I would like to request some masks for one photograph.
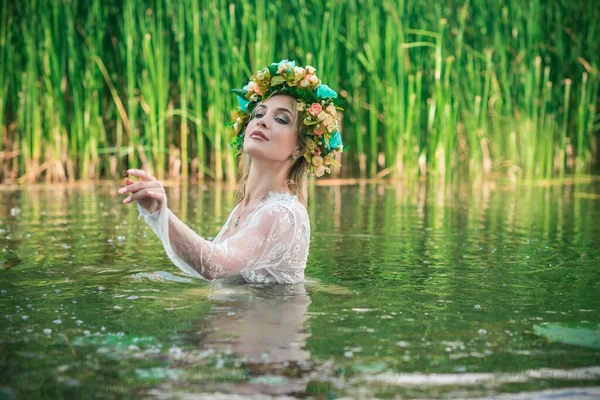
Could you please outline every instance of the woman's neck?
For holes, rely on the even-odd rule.
[[[270,163],[258,162],[253,160],[250,169],[247,181],[245,187],[244,199],[242,201],[242,205],[246,205],[264,198],[272,191],[283,192],[290,193],[287,182],[288,165],[281,165],[281,163],[268,162]]]

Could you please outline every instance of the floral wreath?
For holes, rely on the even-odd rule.
[[[249,120],[253,110],[260,101],[269,98],[275,91],[291,95],[297,100],[298,110],[303,112],[303,124],[302,129],[306,138],[307,149],[303,156],[309,164],[309,174],[319,177],[331,172],[330,166],[342,166],[336,159],[336,155],[348,149],[343,146],[336,112],[343,109],[338,106],[337,93],[326,85],[322,84],[316,73],[316,69],[308,64],[304,68],[296,66],[294,61],[283,60],[277,63],[273,63],[263,69],[259,70],[242,89],[232,89],[237,95],[239,109],[232,113],[232,126],[235,133],[229,146],[236,150],[236,155],[243,154],[243,147],[244,133],[242,129]]]

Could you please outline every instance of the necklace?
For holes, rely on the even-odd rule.
[[[240,220],[243,215],[246,211],[249,205],[246,205],[246,206],[243,211],[239,213],[234,224],[234,228],[237,228],[240,222]],[[258,201],[259,203],[266,198],[266,196],[264,196]],[[249,203],[252,204],[254,203]]]

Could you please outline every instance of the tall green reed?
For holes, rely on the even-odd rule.
[[[323,81],[340,89],[340,96],[346,101],[343,124],[344,140],[352,149],[342,157],[344,168],[333,176],[405,177],[432,176],[451,181],[459,170],[468,170],[472,177],[499,175],[514,178],[545,178],[590,170],[597,157],[597,101],[599,92],[597,23],[600,11],[562,0],[547,4],[539,0],[525,6],[493,0],[456,0],[428,5],[415,0],[391,1],[355,0],[322,2],[302,0],[296,2],[235,0],[185,1],[158,0],[27,2],[13,5],[4,0],[0,38],[2,49],[0,119],[5,137],[0,146],[18,146],[18,173],[24,180],[60,180],[112,176],[124,167],[144,166],[161,178],[193,175],[200,179],[235,180],[238,162],[227,146],[232,131],[224,125],[236,103],[229,89],[243,85],[255,69],[285,57],[316,66]],[[21,97],[7,95],[7,88],[20,88]],[[17,72],[10,73],[11,59]]]

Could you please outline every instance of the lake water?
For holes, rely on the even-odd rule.
[[[48,186],[0,190],[0,398],[222,398],[305,397],[322,398],[482,398],[600,398],[600,181],[591,179],[513,187],[497,185],[441,187],[432,183],[312,186],[309,210],[313,234],[305,284],[291,286],[213,285],[184,276],[171,264],[153,233],[138,218],[134,207],[123,205],[116,185]],[[215,236],[236,201],[233,190],[216,186],[168,187],[170,208],[197,231],[210,238]]]

